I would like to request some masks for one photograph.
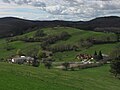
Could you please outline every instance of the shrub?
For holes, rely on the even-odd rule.
[[[62,65],[64,66],[65,70],[69,70],[68,69],[70,65],[70,63],[66,62],[65,61]]]
[[[37,67],[39,67],[40,63],[37,57],[35,56],[34,55],[34,59],[32,63],[32,66]]]

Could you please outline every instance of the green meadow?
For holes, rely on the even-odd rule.
[[[94,68],[76,70],[74,71],[65,71],[60,69],[56,69],[54,65],[51,70],[49,70],[45,68],[43,64],[39,64],[41,65],[39,67],[35,67],[24,65],[11,64],[3,62],[0,62],[0,90],[120,90],[120,80],[116,78],[113,77],[109,71],[110,70],[110,66],[109,64]],[[96,38],[101,40],[106,38],[109,37],[109,40],[113,40],[113,42],[116,38],[116,35],[113,33],[106,33],[100,32],[86,31],[78,29],[66,27],[55,27],[53,28],[43,28],[44,32],[48,35],[55,35],[59,34],[64,31],[69,33],[71,36],[69,39],[65,40],[61,40],[51,45],[53,47],[59,45],[65,44],[69,44],[73,45],[80,41],[81,39]],[[108,44],[104,44],[94,45],[88,48],[80,48],[79,50],[75,51],[70,51],[58,52],[54,53],[53,58],[54,58],[56,62],[75,61],[79,61],[75,59],[76,55],[81,53],[88,54],[94,54],[95,51],[102,51],[102,53],[110,55],[111,51],[120,43],[110,43]],[[0,58],[2,58],[6,59],[13,55],[15,55],[17,50],[20,49],[25,53],[30,50],[36,48],[39,50],[41,50],[40,46],[41,42],[32,42],[16,41],[10,42],[8,43],[13,49],[9,51],[5,49],[7,42],[6,43],[6,38],[4,39],[0,39]],[[21,35],[16,36],[13,38],[30,37],[34,37],[35,31]]]
[[[55,69],[53,68],[49,70],[43,67],[45,66],[41,65],[37,68],[29,66],[19,65],[10,64],[4,63],[0,63],[0,90],[120,90],[120,80],[113,77],[109,72],[109,65],[105,65],[101,67],[77,70],[75,71],[64,71],[59,69]]]

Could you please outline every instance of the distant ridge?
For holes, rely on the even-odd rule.
[[[37,28],[52,27],[60,25],[58,26],[64,26],[77,28],[87,30],[94,30],[94,32],[96,28],[104,28],[111,27],[120,28],[120,17],[116,16],[109,16],[107,17],[99,17],[89,21],[64,21],[60,20],[48,21],[35,21],[22,19],[14,17],[8,17],[0,18],[0,38],[12,36],[21,34],[27,32],[29,32],[35,30],[34,28]]]
[[[6,17],[4,18],[0,18],[0,37],[7,37],[8,36],[21,34],[30,29],[31,28],[35,27],[35,24],[31,21],[17,18],[13,17]]]

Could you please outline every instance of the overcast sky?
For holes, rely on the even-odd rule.
[[[8,17],[8,16],[24,18],[24,19],[39,20],[70,20],[75,21],[84,20],[88,20],[92,19],[96,17],[109,16],[120,16],[120,0],[0,0],[0,17]]]

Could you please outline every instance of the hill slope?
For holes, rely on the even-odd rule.
[[[12,64],[0,63],[0,89],[3,90],[119,90],[120,86],[120,80],[113,78],[109,72],[109,65],[106,65],[101,67],[90,69],[75,71],[65,71],[54,69],[49,70],[44,68],[42,65],[38,68],[31,67],[27,66],[14,65]]]
[[[57,35],[61,33],[62,32],[66,32],[70,34],[71,36],[70,38],[66,40],[62,40],[58,41],[53,44],[50,45],[50,47],[54,47],[64,45],[78,45],[78,43],[79,43],[81,39],[85,39],[90,38],[92,37],[97,38],[101,40],[106,39],[109,37],[109,40],[114,40],[116,39],[116,35],[113,33],[105,33],[89,31],[86,31],[78,29],[66,27],[56,27],[52,28],[44,28],[43,31],[48,35]],[[18,41],[20,40],[7,43],[14,49],[7,51],[6,48],[6,44],[7,46],[6,39],[1,39],[0,42],[0,58],[9,58],[10,56],[15,55],[17,50],[20,49],[26,54],[27,52],[31,52],[36,51],[36,52],[40,49],[42,48],[40,46],[41,42],[30,42]],[[77,51],[72,51],[58,52],[54,53],[54,57],[56,61],[69,60],[67,61],[74,60],[75,56],[80,53],[83,53],[94,54],[94,51],[97,51],[102,50],[102,53],[106,54],[110,54],[110,53],[115,46],[117,46],[118,43],[110,43],[108,44],[94,45],[89,48],[82,48],[82,47]],[[27,33],[22,35],[19,35],[12,38],[16,38],[20,37],[18,38],[29,37],[33,37],[36,31],[32,31],[34,32]],[[33,51],[30,50],[32,49]],[[38,28],[37,30],[39,30]]]

